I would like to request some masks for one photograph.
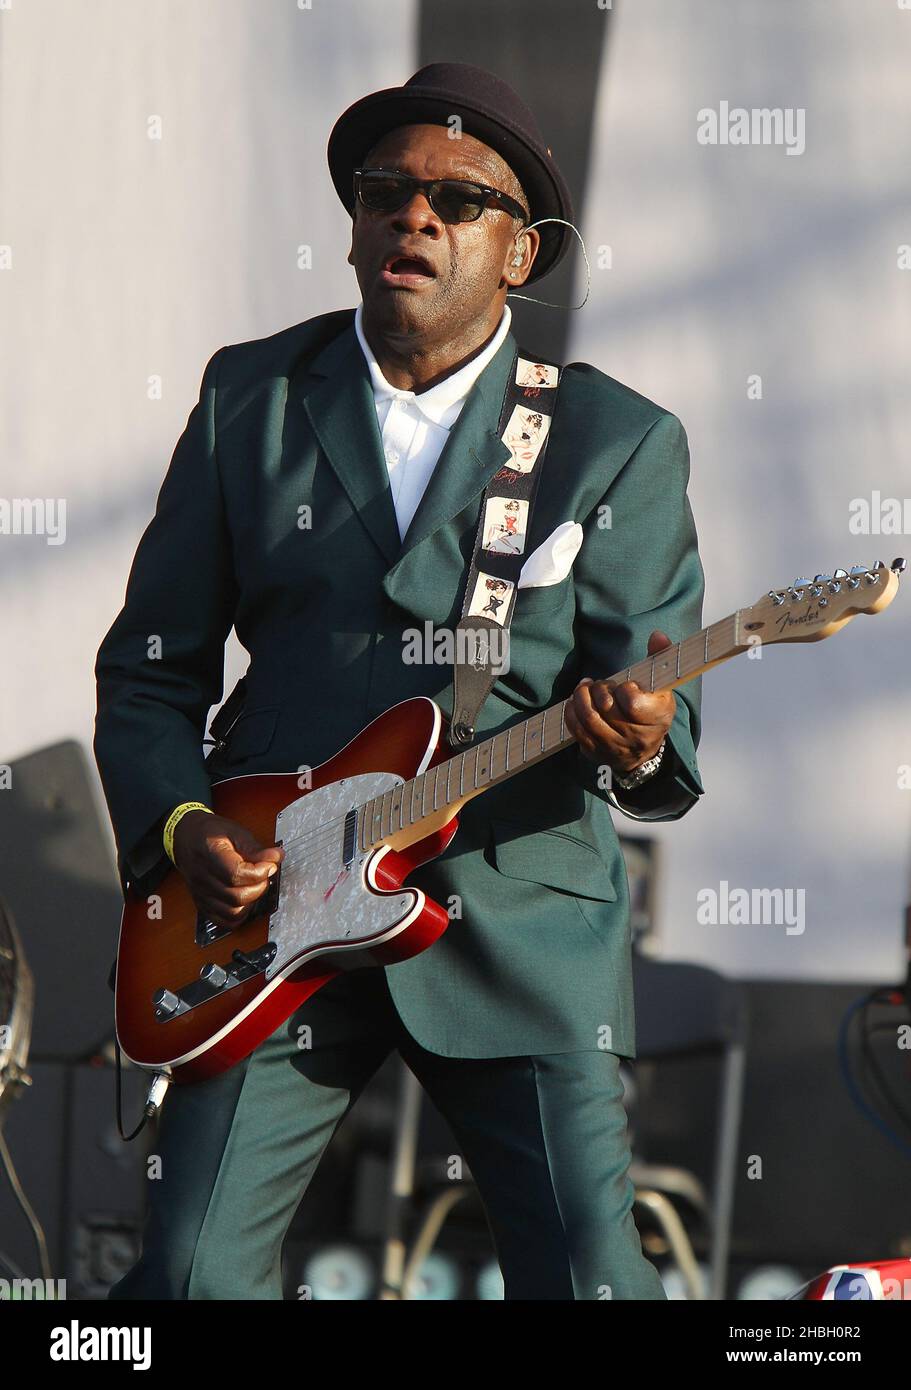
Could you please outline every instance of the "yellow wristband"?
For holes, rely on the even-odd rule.
[[[203,803],[195,802],[187,802],[180,805],[172,811],[165,824],[163,834],[164,849],[172,863],[175,863],[173,853],[173,843],[174,833],[179,822],[186,813],[192,810],[201,810],[214,814],[211,809]]]

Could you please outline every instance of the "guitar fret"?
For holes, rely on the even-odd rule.
[[[567,709],[572,696],[521,720],[521,750],[517,757],[512,741],[516,723],[445,759],[445,786],[441,777],[442,761],[409,779],[398,782],[357,808],[354,843],[364,852],[388,836],[405,831],[422,819],[448,808],[453,800],[460,802],[575,741],[567,729]],[[750,609],[734,613],[605,679],[613,686],[630,680],[653,693],[691,679],[707,667],[743,651],[742,625]],[[458,792],[453,794],[454,772],[458,773]],[[415,797],[420,784],[420,810],[416,808]],[[473,751],[475,760],[468,770],[467,757]],[[428,813],[428,784],[432,775]]]

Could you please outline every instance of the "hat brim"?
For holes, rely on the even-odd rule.
[[[417,123],[448,125],[453,115],[460,116],[463,130],[497,151],[518,177],[528,197],[532,221],[546,217],[557,217],[573,222],[573,210],[568,187],[551,158],[517,130],[504,124],[496,113],[479,102],[465,103],[464,97],[456,93],[436,92],[432,95],[405,88],[391,88],[367,95],[349,108],[338,119],[329,138],[327,156],[333,184],[343,205],[353,216],[354,204],[352,173],[369,149],[386,133],[402,125]],[[538,280],[555,268],[565,256],[572,235],[569,228],[553,222],[537,229],[542,241],[526,285]]]

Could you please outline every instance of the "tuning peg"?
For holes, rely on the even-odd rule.
[[[768,597],[771,599],[774,606],[780,606],[784,601],[784,596],[782,592],[771,590],[768,593]]]
[[[906,562],[903,557],[899,557],[894,559],[890,567],[893,573],[901,575],[906,568]]]

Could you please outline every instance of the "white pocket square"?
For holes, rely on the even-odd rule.
[[[568,522],[557,527],[546,540],[529,555],[522,567],[517,588],[542,587],[558,583],[568,575],[583,541],[584,533],[581,524]]]

